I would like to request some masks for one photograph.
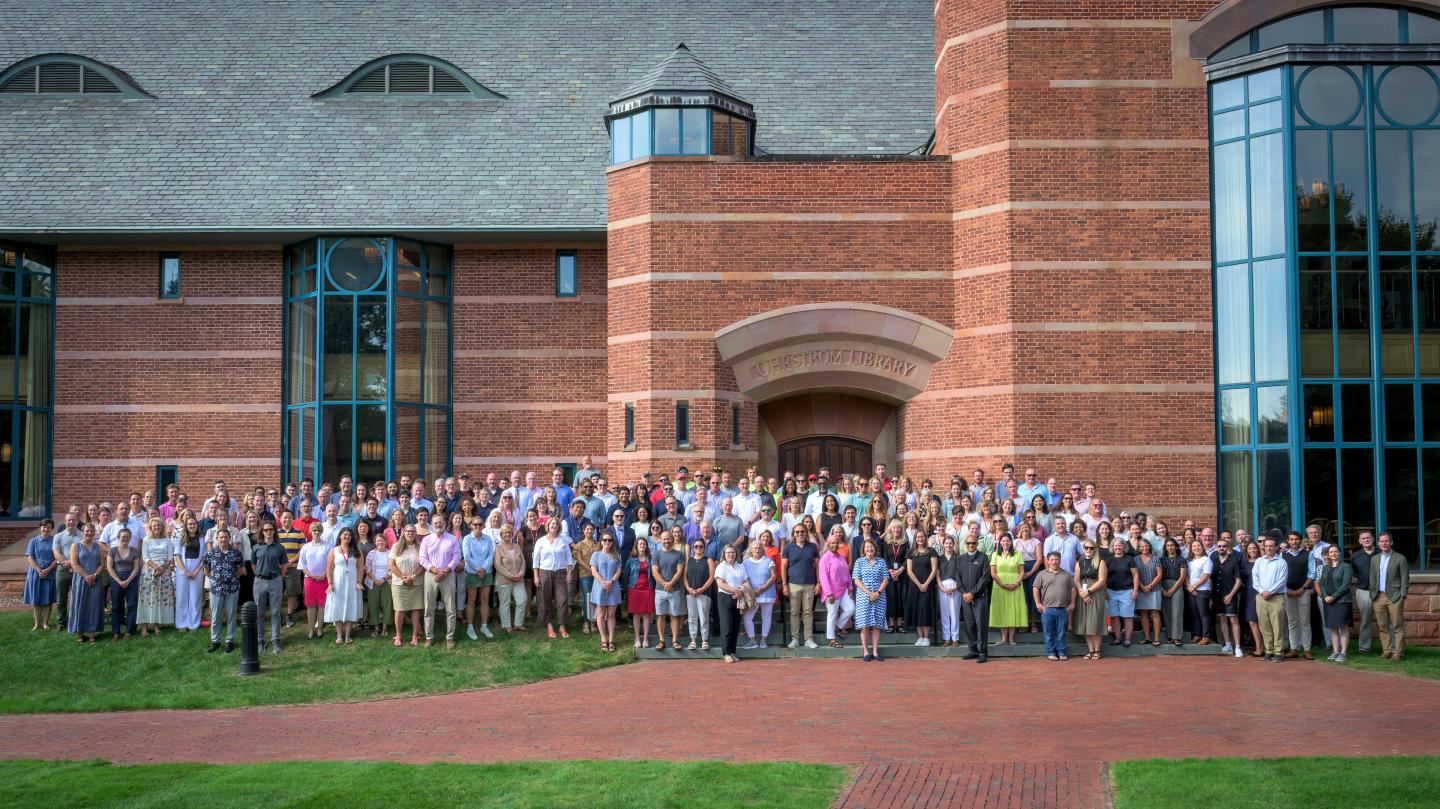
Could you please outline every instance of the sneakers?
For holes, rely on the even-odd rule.
[[[818,644],[812,639],[808,639],[804,642],[804,646],[809,649],[814,649],[818,648]]]
[[[1236,647],[1234,650],[1234,657],[1238,659],[1239,658],[1244,658],[1245,654],[1242,648]]]
[[[1233,647],[1231,643],[1225,642],[1221,650],[1222,655],[1228,655],[1233,651]]]
[[[274,642],[271,646],[271,652],[275,654],[281,654],[281,647],[278,642]]]
[[[768,642],[764,639],[760,639],[757,644],[757,648],[763,649],[768,648]]]
[[[207,651],[207,654],[212,654],[216,652],[220,649],[220,643],[217,641],[211,643]]]
[[[478,636],[475,629],[473,625],[466,625],[466,633],[468,638],[473,641],[478,640]]]
[[[480,634],[484,635],[486,638],[493,639],[494,635],[488,625],[489,624],[482,624],[480,628]]]
[[[1342,663],[1347,662],[1347,655],[1344,653],[1336,653],[1336,655],[1332,658],[1335,662]]]
[[[1327,656],[1327,660],[1331,661],[1335,661],[1339,655],[1338,651],[1336,651],[1331,653],[1331,654]]]
[[[224,652],[228,654],[233,652],[235,647],[233,641],[227,641],[224,646]]]
[[[926,644],[924,643],[925,639],[921,638],[915,641],[914,646],[918,647],[922,647]]]
[[[761,648],[760,645],[753,640],[751,640],[744,645],[745,646],[739,647],[743,650],[752,650]]]
[[[797,649],[801,643],[796,639],[792,639],[787,645],[787,649]]]

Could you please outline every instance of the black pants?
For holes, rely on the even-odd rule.
[[[719,603],[719,621],[723,638],[723,655],[736,655],[737,642],[740,626],[740,615],[734,597],[721,591],[716,599]]]
[[[1201,590],[1189,595],[1192,612],[1195,617],[1195,626],[1196,634],[1201,637],[1210,637],[1213,629],[1210,606],[1211,602],[1211,590]]]
[[[963,600],[963,595],[961,605],[964,629],[968,637],[968,647],[970,652],[976,654],[988,654],[988,630],[989,613],[988,596],[979,597],[968,603]]]
[[[136,615],[138,599],[139,576],[137,576],[124,588],[112,577],[109,588],[110,592],[112,635],[133,634],[136,628]]]

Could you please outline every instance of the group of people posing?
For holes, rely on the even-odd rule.
[[[173,485],[158,504],[154,491],[67,510],[59,530],[47,519],[27,545],[29,568],[23,600],[34,609],[34,630],[50,629],[51,609],[79,642],[97,642],[108,602],[111,639],[200,627],[208,598],[210,652],[233,651],[237,605],[253,599],[267,628],[262,649],[279,654],[282,628],[303,620],[311,640],[332,625],[336,645],[352,643],[356,633],[387,637],[396,646],[433,645],[440,637],[452,648],[460,626],[470,639],[493,638],[492,612],[504,633],[525,632],[532,612],[551,638],[570,637],[572,603],[582,630],[612,652],[622,611],[634,630],[634,648],[667,648],[708,651],[717,636],[726,660],[770,642],[777,603],[789,622],[789,647],[817,647],[812,625],[823,610],[826,643],[838,648],[858,629],[864,661],[880,660],[880,635],[914,630],[918,646],[967,644],[965,658],[986,662],[992,627],[1003,645],[1016,646],[1019,631],[1044,632],[1047,658],[1067,660],[1067,632],[1084,638],[1086,659],[1100,658],[1105,637],[1112,646],[1213,643],[1233,657],[1312,657],[1311,609],[1319,614],[1332,660],[1345,661],[1357,612],[1361,653],[1377,633],[1385,656],[1402,657],[1409,567],[1385,534],[1361,533],[1347,560],[1318,527],[1251,538],[1245,530],[1218,533],[1186,522],[1174,536],[1165,522],[1108,508],[1093,483],[1062,488],[1027,468],[1021,481],[1007,463],[993,485],[978,468],[968,481],[957,474],[944,491],[876,468],[872,476],[813,474],[775,479],[717,469],[691,477],[687,468],[614,487],[585,457],[569,486],[560,467],[542,487],[533,472],[471,484],[469,476],[356,484],[348,475],[317,490],[309,479],[282,491],[258,486],[237,500],[222,480],[198,509]]]

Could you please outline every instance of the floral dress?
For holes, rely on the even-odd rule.
[[[886,616],[888,591],[880,594],[879,598],[872,602],[863,591],[857,590],[854,597],[855,603],[854,627],[858,629],[873,628],[884,628],[886,624]],[[867,590],[875,593],[888,578],[887,563],[878,557],[871,561],[862,557],[855,564],[853,570],[853,578],[858,579]]]

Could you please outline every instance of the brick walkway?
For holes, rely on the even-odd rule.
[[[895,660],[876,665],[826,660],[752,661],[733,666],[712,662],[638,663],[540,683],[465,693],[349,704],[110,714],[0,716],[0,757],[105,758],[125,763],[189,760],[229,763],[294,759],[491,762],[555,757],[809,761],[861,766],[841,802],[852,807],[1100,807],[1106,805],[1105,761],[1148,757],[1440,754],[1440,682],[1347,670],[1320,662],[1273,664],[1217,657],[1087,661],[1006,660],[979,666],[942,659]],[[666,688],[668,727],[657,726],[655,700]],[[1202,692],[1204,709],[1213,719],[1196,724],[1191,705]],[[759,712],[771,719],[758,740],[751,719]]]

